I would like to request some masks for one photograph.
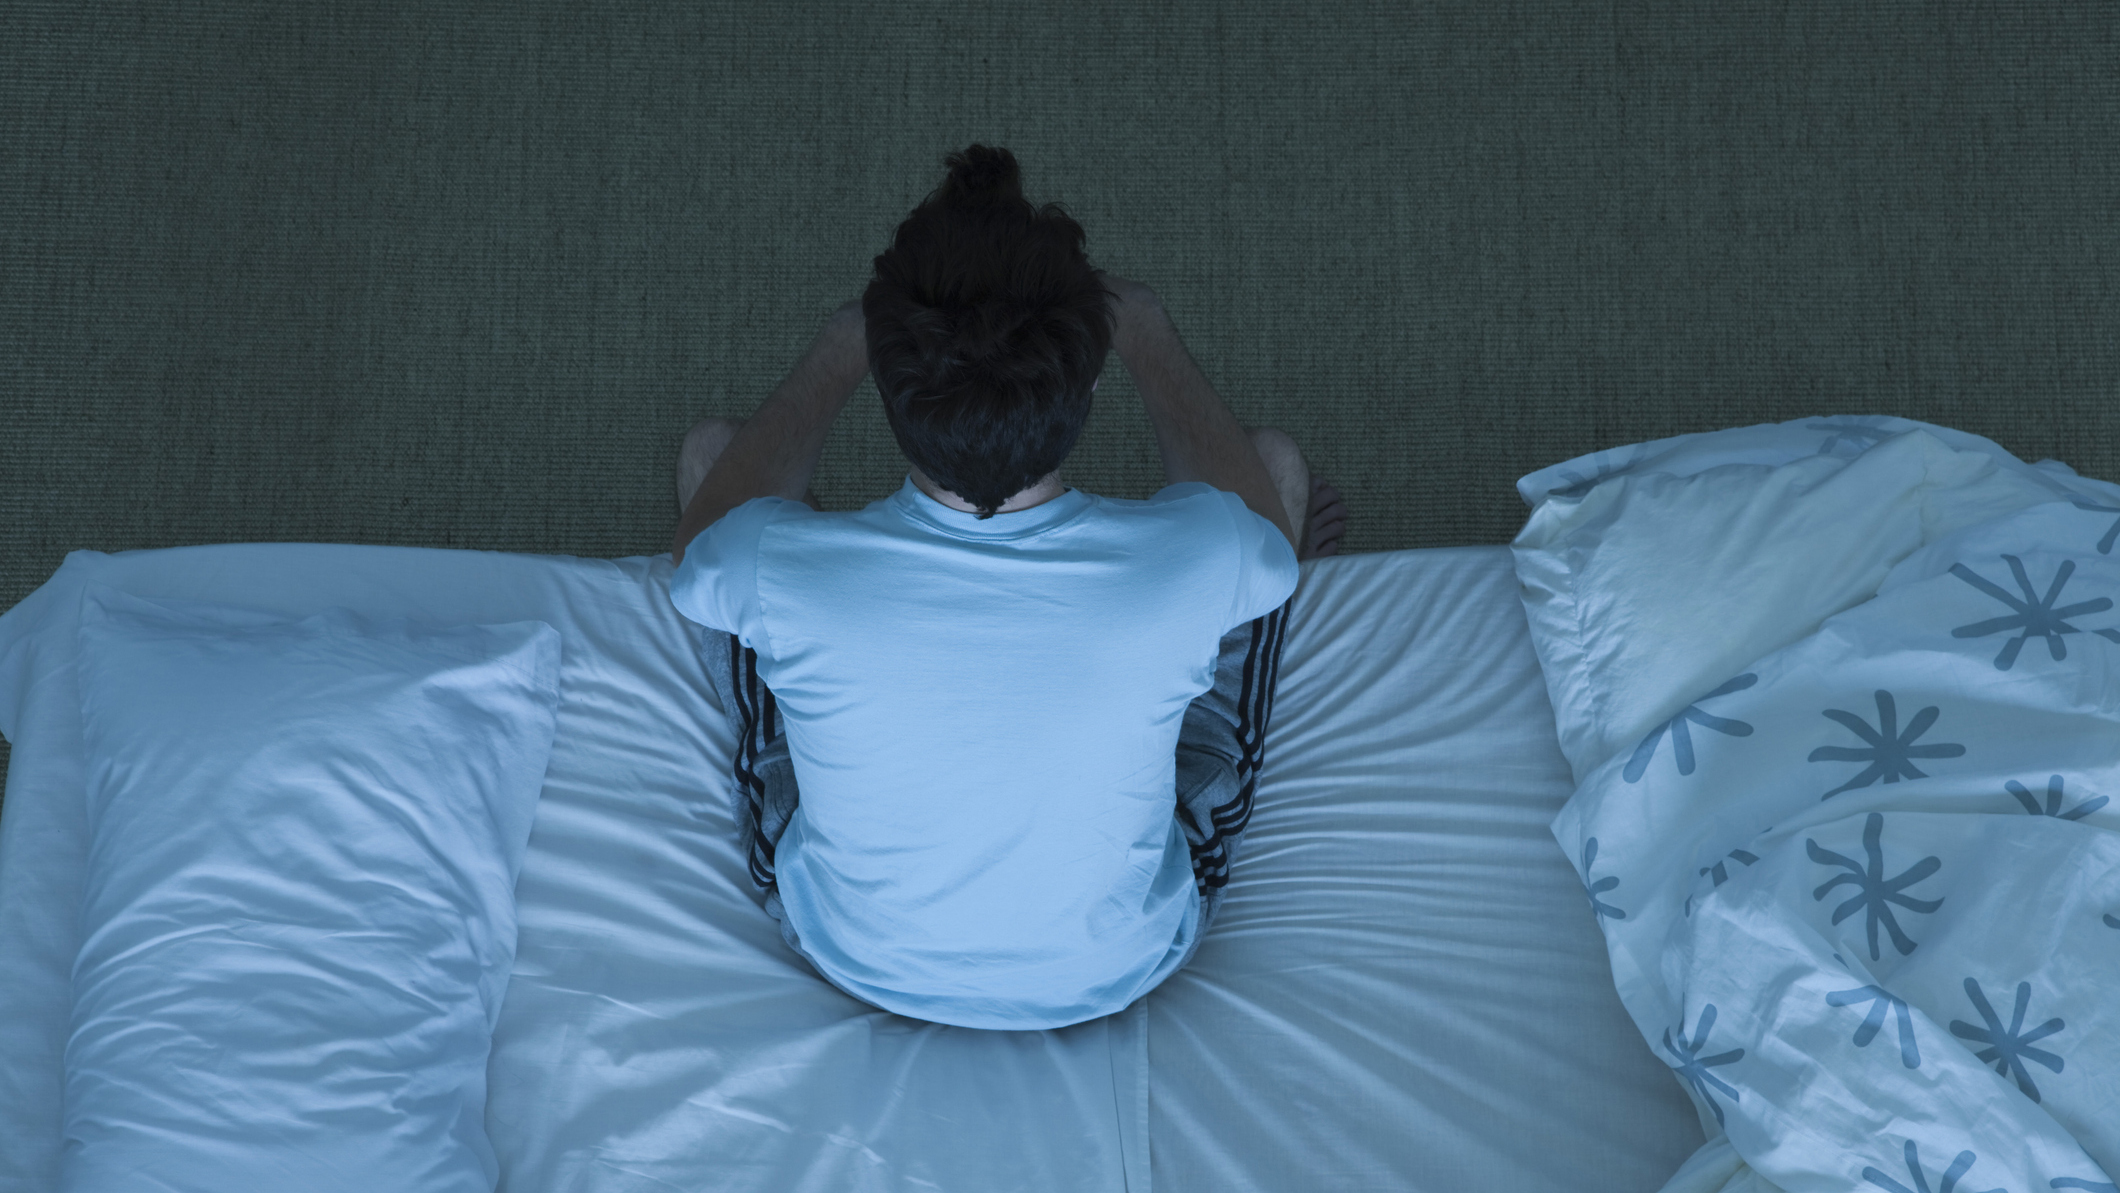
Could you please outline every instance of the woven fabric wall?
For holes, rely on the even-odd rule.
[[[1156,288],[1201,367],[1244,424],[1286,429],[1351,508],[1344,552],[1507,542],[1524,521],[1514,479],[1573,454],[1660,436],[1816,414],[1887,413],[1947,424],[2120,480],[2120,9],[2109,3],[1462,3],[988,4],[141,4],[16,2],[0,29],[0,610],[41,584],[74,548],[113,551],[235,541],[325,541],[612,557],[665,552],[678,517],[672,468],[683,431],[699,417],[748,417],[835,307],[859,294],[896,224],[943,177],[942,155],[978,140],[1016,152],[1033,202],[1062,201],[1087,230],[1093,263]],[[1165,483],[1139,395],[1114,357],[1064,478],[1089,492],[1140,499]],[[815,489],[826,510],[854,509],[895,489],[906,468],[866,380],[830,434]]]

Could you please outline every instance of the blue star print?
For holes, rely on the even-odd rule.
[[[2059,811],[2063,795],[2063,776],[2056,774],[2049,777],[2047,806],[2043,811],[2030,791],[2015,780],[2007,780],[2004,786],[2034,815],[2044,815],[2066,820],[2078,820],[2104,806],[2109,801],[2105,795],[2081,804],[2064,815]]]
[[[1929,1187],[1918,1157],[1918,1148],[1912,1139],[1904,1141],[1904,1156],[1910,1178],[1915,1186],[1910,1189],[1874,1167],[1865,1165],[1861,1173],[1865,1180],[1892,1193],[1928,1193]],[[1959,1152],[1952,1164],[1943,1174],[1937,1187],[1937,1193],[1956,1193],[1956,1185],[1978,1158],[1971,1149]],[[1986,1193],[2008,1193],[2003,1189],[1997,1188]]]
[[[1870,748],[1823,746],[1812,751],[1807,761],[1840,760],[1873,760],[1872,765],[1843,785],[1825,793],[1820,799],[1829,799],[1843,791],[1871,785],[1881,777],[1888,784],[1903,778],[1926,778],[1926,774],[1913,765],[1910,758],[1956,758],[1967,752],[1963,744],[1947,743],[1916,746],[1910,744],[1933,725],[1940,713],[1937,705],[1922,709],[1910,722],[1904,734],[1896,734],[1896,711],[1892,693],[1879,689],[1874,694],[1880,718],[1879,727],[1874,730],[1857,715],[1838,709],[1825,709],[1821,714],[1842,724],[1870,743]]]
[[[1887,903],[1895,903],[1924,914],[1935,912],[1944,899],[1916,900],[1901,893],[1904,888],[1925,879],[1942,867],[1938,857],[1926,857],[1895,878],[1884,879],[1880,840],[1884,816],[1873,811],[1866,819],[1863,840],[1868,862],[1867,868],[1842,855],[1819,846],[1814,839],[1806,838],[1806,849],[1814,863],[1840,865],[1851,872],[1837,876],[1814,889],[1813,899],[1822,901],[1828,892],[1845,882],[1857,885],[1860,892],[1837,907],[1831,921],[1835,926],[1859,909],[1866,910],[1868,940],[1873,961],[1880,958],[1877,930],[1881,921],[1889,931],[1895,946],[1903,956],[1912,953],[1918,945],[1903,934]]]
[[[1622,919],[1626,918],[1625,911],[1605,903],[1597,898],[1598,893],[1609,889],[1619,884],[1621,880],[1615,876],[1607,876],[1593,884],[1586,884],[1585,888],[1596,915]],[[1583,851],[1583,873],[1588,874],[1597,855],[1597,839],[1593,837],[1586,841]]]
[[[2065,618],[2109,610],[2113,604],[2111,598],[2101,597],[2057,609],[2052,605],[2075,568],[2074,560],[2063,560],[2044,599],[2038,599],[2021,561],[2016,556],[2004,555],[2024,596],[2022,602],[1960,563],[1954,563],[1950,571],[1954,575],[2014,609],[2014,614],[1953,629],[1954,638],[1978,637],[2021,625],[2024,633],[2006,643],[1995,661],[1996,670],[2009,670],[2028,638],[2045,637],[2053,661],[2064,660],[2067,652],[2060,635],[2082,631],[2066,623]],[[2120,643],[2120,631],[2106,629],[2093,632]]]
[[[1714,1004],[1706,1004],[1699,1019],[1695,1039],[1686,1041],[1682,1024],[1677,1048],[1672,1045],[1670,1028],[1666,1027],[1663,1032],[1663,1047],[1682,1061],[1675,1070],[1712,1109],[1719,1124],[1724,1124],[1724,1114],[1719,1104],[1705,1087],[1710,1084],[1735,1100],[1742,1100],[1739,1092],[1707,1071],[1708,1067],[1728,1064],[1742,1059],[1745,1050],[1737,1049],[1706,1058],[1698,1058],[1698,1053],[1711,1031],[1717,1015]]]
[[[2023,1033],[2022,1028],[2031,992],[2030,982],[2019,982],[2017,989],[2013,1020],[2009,1028],[2004,1029],[1976,981],[1970,976],[1963,981],[1965,990],[1986,1022],[1985,1029],[1953,1019],[1950,1032],[1962,1038],[1992,1045],[1976,1053],[1976,1060],[1995,1063],[1999,1074],[2015,1077],[2019,1090],[2036,1103],[2042,1100],[2019,1057],[2029,1057],[2058,1074],[2064,1067],[2063,1058],[2047,1051],[2030,1047],[2031,1043],[2061,1030],[2065,1026],[2062,1018],[2052,1018],[2031,1033]]]
[[[1671,719],[1661,724],[1640,743],[1622,773],[1627,783],[1637,783],[1643,776],[1664,733],[1668,730],[1672,738],[1674,759],[1680,776],[1690,776],[1696,767],[1692,742],[1686,723],[1692,721],[1706,728],[1735,737],[1749,736],[1754,730],[1749,723],[1717,717],[1701,710],[1697,702],[1687,706]],[[1751,687],[1757,682],[1757,674],[1747,673],[1732,679],[1699,699],[1704,701]]]
[[[1702,875],[1712,875],[1713,881],[1711,888],[1718,887],[1729,880],[1729,872],[1724,862],[1719,859],[1711,866],[1701,867],[1698,872]],[[1756,864],[1759,860],[1758,856],[1742,848],[1730,850],[1726,856],[1735,858],[1748,866]],[[1684,914],[1690,918],[1691,898],[1689,894],[1684,906]]]
[[[1854,1033],[1853,1042],[1857,1047],[1867,1047],[1884,1025],[1888,1013],[1896,1010],[1902,1063],[1907,1069],[1919,1069],[1920,1061],[1908,1003],[1873,983],[1854,989],[1829,992],[1826,996],[1827,1005],[1836,1007],[1851,1005],[1868,1000],[1872,1005],[1867,1017]],[[1833,953],[1835,960],[1847,965],[1838,953]]]
[[[2110,554],[2117,539],[2120,539],[2120,519],[2116,519],[2112,527],[2108,530],[2096,546],[2100,554]],[[2093,512],[2120,513],[2120,507],[2110,507],[2078,500],[2072,500],[2072,504],[2079,508]]]

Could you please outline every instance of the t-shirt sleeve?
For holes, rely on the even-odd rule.
[[[1238,494],[1216,489],[1233,523],[1237,562],[1234,600],[1225,632],[1279,609],[1292,595],[1300,580],[1300,567],[1288,539],[1274,524],[1251,509]]]
[[[763,638],[759,612],[757,573],[759,549],[765,529],[772,523],[817,513],[805,504],[776,497],[762,497],[743,502],[700,532],[689,543],[671,581],[671,601],[681,615],[698,624],[735,634],[746,644],[757,650]]]

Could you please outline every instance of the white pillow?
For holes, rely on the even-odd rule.
[[[61,1188],[68,1191],[493,1190],[499,1169],[484,1130],[485,1066],[516,946],[514,889],[555,735],[562,639],[544,622],[438,628],[333,609],[297,622],[224,606],[142,599],[92,584],[82,594],[79,665],[90,843],[65,1071]]]
[[[1779,466],[1812,455],[1850,460],[1885,438],[1922,429],[1952,449],[1988,454],[2004,467],[2023,468],[2020,458],[1991,440],[1961,430],[1893,416],[1809,416],[1775,424],[1762,424],[1681,435],[1589,453],[1527,474],[1516,483],[1522,500],[1534,509],[1549,496],[1578,497],[1603,478],[1631,471],[1653,471],[1688,477],[1724,464],[1745,463]],[[2033,465],[2088,500],[2107,500],[2120,493],[2120,487],[2088,478],[2080,479],[2068,464],[2050,457]]]
[[[1987,439],[1912,420],[1875,417],[1804,419],[1676,437],[1579,457],[1521,478],[1518,490],[1535,508],[1512,547],[1522,597],[1554,710],[1561,746],[1578,782],[1619,749],[1631,750],[1657,726],[1740,676],[1742,667],[1814,631],[1825,618],[1870,598],[1892,566],[1911,552],[1961,527],[2044,502],[2120,493],[2120,488],[2076,477],[2063,465],[2029,466]]]

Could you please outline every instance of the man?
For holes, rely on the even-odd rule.
[[[1056,347],[1043,332],[1066,321],[1041,301],[999,301],[937,321],[947,302],[892,272],[884,257],[864,305],[842,307],[775,395],[745,423],[695,426],[679,464],[685,514],[673,545],[672,603],[703,627],[703,659],[738,741],[733,768],[752,877],[789,945],[841,991],[888,1012],[996,1031],[1057,1028],[1122,1009],[1191,960],[1213,916],[1249,814],[1299,560],[1331,552],[1345,518],[1335,491],[1310,482],[1300,454],[1281,432],[1243,429],[1206,383],[1148,288],[1084,270],[1075,282],[1116,298],[1111,341],[1143,393],[1173,483],[1146,502],[1103,499],[1061,485],[1051,452],[1012,490],[978,460],[937,447],[979,407],[1018,427],[1023,405],[993,398],[994,379]],[[900,443],[971,490],[945,488],[916,462],[898,493],[852,513],[823,513],[807,490],[828,426],[873,363]],[[949,351],[910,333],[949,326]]]

